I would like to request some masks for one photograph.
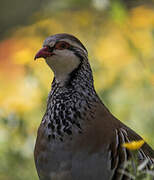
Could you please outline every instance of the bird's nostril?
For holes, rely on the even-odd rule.
[[[38,51],[34,58],[34,60],[35,60],[39,58],[44,58],[54,55],[53,50],[51,52],[49,46],[46,46],[44,47]]]
[[[46,46],[49,52],[53,52],[54,48],[54,45],[53,47],[47,46]]]

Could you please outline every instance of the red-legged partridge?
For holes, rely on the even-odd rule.
[[[48,65],[54,73],[54,77],[51,90],[48,97],[46,110],[39,128],[34,153],[36,167],[40,180],[118,180],[131,179],[126,174],[121,172],[120,170],[125,170],[124,163],[132,157],[132,153],[122,146],[123,143],[142,139],[142,138],[112,115],[99,98],[94,88],[92,71],[88,59],[88,52],[82,43],[74,36],[67,34],[57,34],[47,38],[44,42],[43,47],[36,55],[35,59],[43,57]],[[150,146],[145,143],[138,151],[138,158],[141,163],[145,159],[149,160],[147,167],[154,163],[154,152]]]

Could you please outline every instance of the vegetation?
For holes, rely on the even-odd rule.
[[[154,176],[154,167],[152,164],[147,170],[146,168],[149,162],[149,159],[145,159],[143,162],[139,162],[138,159],[138,151],[142,146],[144,143],[143,139],[138,141],[133,141],[128,143],[124,143],[123,146],[124,147],[128,149],[131,153],[132,159],[131,159],[126,162],[125,163],[125,169],[120,169],[119,171],[129,177],[134,180],[153,180]],[[131,161],[133,158],[133,162]]]

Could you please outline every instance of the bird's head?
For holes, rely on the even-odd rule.
[[[44,41],[43,48],[39,50],[34,59],[40,58],[44,58],[46,62],[53,71],[56,79],[58,80],[56,81],[64,81],[68,78],[69,74],[79,67],[84,59],[87,59],[88,54],[86,49],[80,41],[75,37],[71,35],[67,34],[57,34],[49,37]]]

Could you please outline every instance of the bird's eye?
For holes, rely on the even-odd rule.
[[[57,43],[56,42],[55,49],[56,49],[60,50],[69,48],[70,46],[70,44],[66,42],[62,41],[61,41]]]

